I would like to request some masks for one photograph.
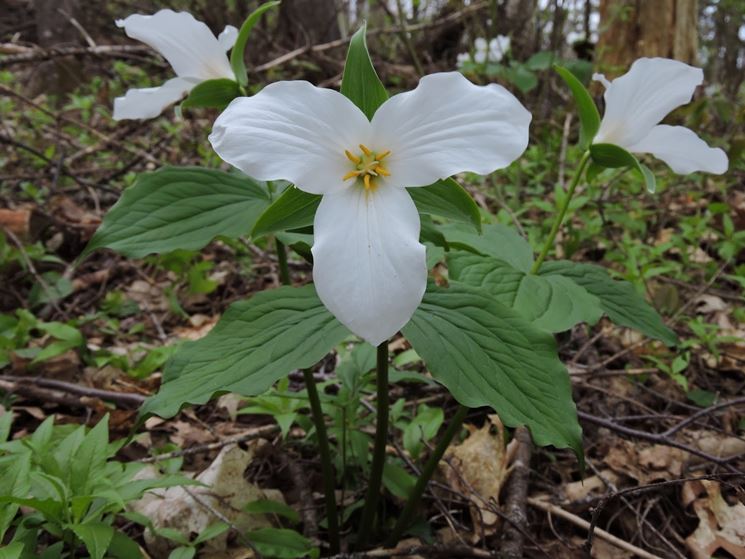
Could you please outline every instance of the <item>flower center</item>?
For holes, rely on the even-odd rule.
[[[353,169],[343,177],[344,181],[351,179],[362,180],[364,187],[367,191],[373,191],[378,187],[376,179],[381,176],[391,176],[383,161],[391,152],[388,150],[381,152],[374,152],[364,145],[360,143],[359,147],[361,151],[357,156],[348,150],[345,150],[345,155],[353,163]]]

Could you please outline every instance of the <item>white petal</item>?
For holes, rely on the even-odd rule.
[[[691,101],[695,88],[703,82],[703,71],[678,61],[661,58],[640,58],[633,63],[628,73],[612,81],[605,91],[605,112],[597,135],[594,140],[595,143],[612,143],[626,148],[639,141],[672,110]]]
[[[128,36],[145,43],[155,49],[168,60],[178,76],[196,78],[203,80],[219,78],[233,78],[233,74],[223,47],[207,26],[186,12],[175,12],[165,8],[152,15],[134,14],[116,22],[117,26],[124,28]]]
[[[531,115],[512,94],[499,85],[476,86],[457,72],[431,74],[421,79],[416,89],[393,96],[379,108],[372,119],[373,133],[372,148],[378,151],[391,150],[391,155],[386,159],[391,181],[399,186],[423,186],[460,172],[469,171],[481,174],[487,174],[508,165],[524,152],[528,142],[528,132]]]
[[[117,97],[114,102],[113,120],[133,119],[148,119],[156,117],[168,106],[178,101],[196,85],[196,81],[183,78],[172,78],[159,87],[128,90],[124,97]]]
[[[364,114],[348,99],[336,91],[316,87],[305,81],[285,81],[270,84],[255,96],[236,98],[216,120],[209,140],[220,157],[249,175],[260,180],[287,179],[304,191],[321,194],[333,192],[349,187],[352,182],[341,180],[353,167],[343,150],[359,152],[358,143],[369,144],[371,126]]]
[[[722,149],[709,147],[696,133],[686,127],[678,126],[659,125],[654,127],[648,135],[640,141],[628,148],[631,152],[642,153],[650,153],[668,164],[675,173],[686,174],[698,171],[703,171],[720,175],[728,170],[728,157]]]
[[[218,42],[223,50],[226,51],[230,49],[234,46],[236,40],[239,32],[237,28],[231,25],[227,25],[221,33],[217,37]]]
[[[313,253],[314,261],[313,277],[318,295],[331,313],[354,333],[373,345],[377,345],[388,339],[407,323],[420,303],[426,288],[427,269],[424,246],[419,243],[420,222],[417,210],[408,192],[404,189],[382,184],[373,192],[368,193],[358,186],[350,187],[338,193],[324,196],[315,216]]]

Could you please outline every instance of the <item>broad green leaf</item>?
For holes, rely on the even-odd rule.
[[[24,551],[24,544],[21,542],[14,542],[0,548],[0,559],[20,559]]]
[[[656,189],[656,181],[654,176],[649,168],[639,162],[635,156],[623,148],[613,144],[592,144],[590,150],[592,161],[596,164],[608,168],[628,167],[632,168],[645,184],[646,189],[651,193],[654,193]]]
[[[424,187],[415,187],[407,189],[415,203],[420,214],[441,216],[466,225],[478,232],[481,228],[480,211],[470,196],[454,179],[445,179]],[[312,226],[315,214],[321,199],[320,195],[307,193],[295,187],[289,187],[257,218],[251,235],[255,237],[288,230]]]
[[[385,488],[398,498],[407,499],[411,493],[416,483],[416,478],[398,464],[390,462],[385,462],[382,481]]]
[[[74,494],[83,494],[88,492],[93,488],[94,484],[100,481],[104,476],[104,472],[108,455],[108,421],[109,417],[107,413],[86,435],[79,447],[72,462],[72,479],[71,488]]]
[[[196,547],[190,547],[182,546],[176,548],[169,554],[168,559],[192,559],[196,554]]]
[[[404,447],[411,455],[416,460],[423,448],[423,443],[432,439],[437,433],[444,420],[444,411],[440,408],[431,407],[421,404],[417,414],[403,430],[403,441]]]
[[[264,184],[247,177],[215,170],[192,167],[165,167],[153,173],[141,175],[133,186],[125,190],[121,198],[105,216],[103,222],[83,252],[82,257],[97,249],[107,247],[130,257],[142,257],[151,253],[162,253],[178,249],[199,250],[218,235],[233,237],[250,232],[255,220],[270,203]]]
[[[407,189],[414,201],[420,213],[444,217],[460,223],[470,225],[476,232],[481,232],[481,218],[479,208],[465,189],[451,177],[434,183],[425,187],[413,187]]]
[[[533,252],[529,243],[512,228],[499,224],[484,224],[482,235],[478,235],[466,230],[462,226],[449,224],[440,227],[448,242],[452,246],[505,261],[517,270],[528,273],[533,263]]]
[[[28,473],[31,467],[31,452],[22,452],[15,454],[10,454],[0,458],[0,495],[10,496],[16,498],[21,498],[28,494],[29,487],[28,478]],[[11,502],[0,507],[0,541],[2,541],[7,530],[10,526],[19,508],[19,504]]]
[[[273,528],[265,528],[251,531],[245,535],[253,545],[254,545],[261,555],[275,559],[292,559],[302,557],[306,557],[313,549],[312,542],[294,530]]]
[[[561,66],[555,65],[554,69],[560,75],[571,91],[575,101],[580,121],[580,134],[579,145],[583,150],[590,145],[598,130],[600,125],[600,116],[597,108],[591,96],[585,87],[572,72]]]
[[[6,410],[0,417],[0,443],[3,443],[7,441],[10,434],[11,427],[15,416],[12,411]]]
[[[366,24],[363,24],[357,32],[352,37],[348,51],[340,91],[356,105],[371,121],[376,109],[388,99],[388,93],[377,75],[369,55],[366,42]]]
[[[64,516],[64,503],[53,499],[23,498],[10,496],[0,495],[0,505],[10,504],[12,506],[20,506],[34,509],[38,511],[48,520],[54,522],[59,522],[63,520]]]
[[[558,357],[555,341],[551,335],[534,327],[515,311],[495,301],[493,297],[466,285],[454,283],[447,290],[430,284],[421,304],[410,321],[401,331],[424,361],[436,380],[446,386],[461,404],[471,407],[491,406],[507,426],[527,425],[537,444],[572,448],[578,457],[582,456],[581,432],[572,396],[569,375]]]
[[[493,296],[497,301],[517,311],[536,327],[548,332],[559,332],[567,330],[580,322],[595,323],[603,313],[599,300],[570,279],[559,276],[540,276],[517,270],[505,262],[488,256],[483,256],[459,251],[448,253],[449,280],[467,284]]]
[[[114,534],[114,529],[109,525],[102,522],[90,522],[83,524],[73,524],[70,528],[82,541],[90,555],[91,559],[102,559],[106,553]]]
[[[290,229],[296,229],[312,225],[316,211],[322,196],[305,192],[294,186],[290,186],[270,205],[266,208],[256,221],[251,234],[253,238]]]
[[[292,371],[312,366],[350,334],[326,309],[318,298],[312,285],[300,288],[284,287],[261,292],[247,300],[232,304],[214,328],[205,338],[196,342],[184,344],[165,368],[162,386],[157,394],[146,401],[141,410],[141,415],[152,413],[165,417],[172,417],[185,404],[204,404],[216,393],[232,392],[247,396],[254,396],[264,392],[275,382]]]
[[[118,530],[115,530],[109,547],[109,555],[117,559],[141,559],[143,557],[138,544],[128,536]]]
[[[599,299],[601,307],[611,321],[621,326],[635,329],[652,338],[658,339],[670,347],[677,344],[677,335],[665,325],[660,316],[639,294],[631,283],[613,280],[604,268],[589,264],[577,263],[569,261],[548,261],[543,264],[540,270],[540,275],[545,277],[553,275],[559,275],[569,278]]]
[[[268,499],[259,500],[248,503],[243,509],[246,512],[250,514],[273,514],[284,517],[293,523],[300,523],[300,517],[297,511],[288,505],[279,501]]]
[[[244,60],[245,56],[245,48],[251,31],[264,12],[278,5],[280,2],[277,0],[264,3],[248,16],[240,28],[236,41],[231,51],[230,60],[231,67],[238,83],[243,87],[248,83],[248,79]]]
[[[201,107],[223,109],[229,105],[231,101],[237,97],[241,96],[241,92],[239,84],[233,80],[224,78],[203,81],[193,88],[187,97],[181,104],[181,108],[199,108]]]

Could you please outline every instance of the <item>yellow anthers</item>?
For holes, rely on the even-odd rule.
[[[356,165],[360,164],[361,160],[361,158],[352,154],[349,150],[345,150],[345,153],[346,157]]]
[[[355,184],[358,179],[362,179],[362,184],[367,191],[374,191],[378,185],[376,179],[380,177],[389,177],[390,173],[382,161],[391,154],[390,150],[379,152],[375,152],[363,144],[359,144],[361,153],[356,155],[348,150],[344,151],[346,158],[353,164],[354,168],[343,176],[343,180],[355,179]]]

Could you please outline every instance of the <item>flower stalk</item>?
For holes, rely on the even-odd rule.
[[[286,248],[284,244],[279,239],[275,238],[276,248],[279,270],[279,276],[280,280],[283,285],[291,285]]]
[[[335,493],[335,474],[332,466],[330,448],[320,399],[312,371],[305,369],[303,374],[309,399],[312,417],[316,431],[324,485],[325,503],[328,528],[330,555],[337,555],[340,550],[340,538],[337,507]]]
[[[553,246],[556,237],[566,215],[572,198],[590,160],[590,152],[586,151],[580,160],[579,165],[572,179],[564,201],[554,222],[538,257],[535,261],[531,269],[531,274],[537,274],[548,253]]]
[[[377,386],[377,417],[376,430],[371,471],[357,539],[358,549],[366,546],[369,540],[374,523],[381,487],[388,434],[389,401],[388,386],[388,344],[387,340],[377,346],[376,382]]]
[[[391,534],[385,543],[386,547],[394,547],[406,529],[410,526],[422,496],[442,457],[455,436],[459,432],[463,422],[469,410],[466,406],[461,405],[452,419],[436,447],[423,467]]]

